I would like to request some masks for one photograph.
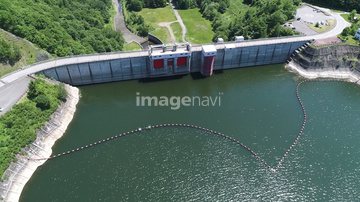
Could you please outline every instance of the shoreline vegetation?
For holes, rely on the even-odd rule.
[[[27,143],[20,152],[20,155],[16,156],[10,152],[17,153],[19,152],[8,151],[9,148],[1,146],[1,165],[2,167],[6,166],[6,170],[1,169],[2,180],[0,183],[0,200],[11,201],[18,201],[24,186],[36,170],[36,168],[46,162],[46,160],[40,160],[36,161],[32,160],[27,160],[27,158],[49,158],[52,152],[52,146],[55,144],[56,140],[62,137],[71,121],[76,110],[76,106],[79,100],[79,89],[66,84],[62,86],[66,94],[66,101],[58,104],[55,108],[49,115],[49,119],[45,123],[41,122],[37,124],[33,124],[29,130],[35,130],[34,126],[38,129],[35,134],[31,134],[26,141]],[[0,118],[0,121],[4,119],[3,117],[8,114],[15,113],[17,108],[21,108],[21,105],[37,105],[34,103],[30,103],[29,94],[31,98],[31,85],[30,90],[27,96],[18,105],[13,106],[15,108]],[[33,83],[37,82],[42,84],[46,83],[46,85],[42,85],[38,88],[39,92],[47,88],[58,88],[58,82],[46,79],[52,84],[47,83],[42,79],[37,79]],[[1,144],[5,144],[3,140],[6,139],[1,130],[0,136]],[[14,162],[4,164],[9,159]],[[34,100],[40,100],[38,94]],[[34,110],[40,106],[34,106]],[[45,115],[36,115],[40,117]],[[46,106],[46,100],[45,102],[45,108]],[[0,125],[3,124],[1,121]]]
[[[51,117],[61,103],[67,99],[67,93],[63,84],[56,85],[49,83],[42,79],[38,78],[30,81],[27,94],[20,103],[14,105],[12,109],[0,117],[0,176],[3,176],[4,172],[12,161],[16,161],[15,154],[24,152],[22,148],[24,148],[34,141],[37,135],[37,130],[44,126],[45,124]]]

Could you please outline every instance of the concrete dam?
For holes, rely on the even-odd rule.
[[[285,37],[279,38],[254,40],[198,45],[193,46],[189,43],[161,45],[151,46],[148,51],[140,51],[109,53],[90,55],[73,56],[55,59],[31,65],[22,69],[22,74],[41,74],[59,81],[73,85],[82,85],[125,80],[178,75],[194,72],[200,72],[205,76],[211,76],[213,71],[234,68],[274,64],[281,63],[285,63],[294,51],[310,41],[303,37]],[[12,81],[11,74],[0,81],[5,84]]]

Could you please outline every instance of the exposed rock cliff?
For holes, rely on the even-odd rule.
[[[321,48],[313,48],[307,45],[305,48],[301,48],[299,52],[292,59],[299,65],[303,68],[308,70],[312,69],[335,70],[343,70],[360,71],[360,46],[340,45],[336,45],[338,46],[333,46]]]

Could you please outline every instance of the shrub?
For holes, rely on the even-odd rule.
[[[138,12],[142,10],[142,2],[141,2],[138,0],[133,0],[129,1],[128,7],[129,11],[134,11]]]
[[[65,88],[63,83],[61,83],[61,84],[57,86],[58,90],[57,99],[60,100],[65,101],[67,96],[67,92]]]
[[[39,94],[40,96],[40,92],[37,90],[36,85],[38,80],[34,81],[30,81],[29,86],[29,90],[27,94],[27,98],[31,100],[32,100],[38,96]]]
[[[45,110],[50,109],[50,99],[45,95],[38,95],[40,96],[36,97],[35,101],[36,103],[36,107],[40,108],[41,110]]]

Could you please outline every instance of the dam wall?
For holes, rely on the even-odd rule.
[[[201,72],[204,65],[204,60],[206,52],[203,47],[213,46],[216,50],[211,69],[215,70],[220,70],[253,66],[285,63],[294,51],[310,40],[298,40],[294,37],[284,40],[254,40],[239,42],[234,42],[192,46],[188,43],[181,46],[177,44],[173,45],[163,45],[157,46],[147,51],[122,52],[105,55],[91,56],[78,56],[67,59],[56,59],[61,61],[53,61],[48,64],[41,64],[45,67],[33,73],[41,74],[59,81],[73,85],[82,85],[135,79],[164,76],[170,76],[195,72]]]

